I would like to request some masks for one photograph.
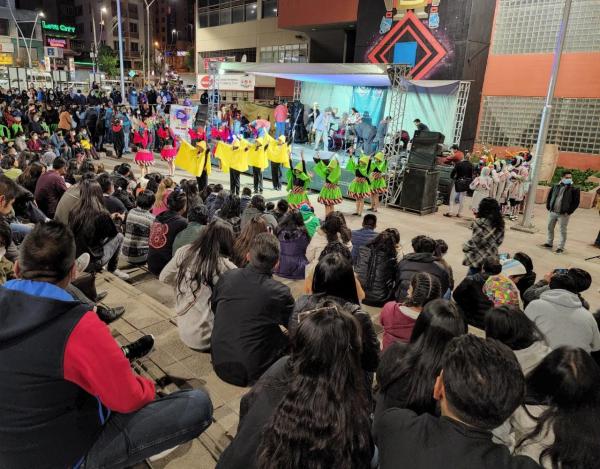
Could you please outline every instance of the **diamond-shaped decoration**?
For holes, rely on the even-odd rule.
[[[394,25],[389,31],[371,50],[368,54],[368,60],[373,63],[390,63],[388,56],[389,51],[394,49],[395,44],[408,41],[417,43],[419,59],[415,64],[410,73],[413,79],[421,79],[426,78],[428,74],[447,54],[447,52],[439,41],[435,38],[431,32],[412,11],[408,11],[400,22]]]

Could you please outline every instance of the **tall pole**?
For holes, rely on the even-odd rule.
[[[148,0],[144,0],[146,8],[147,24],[147,64],[148,62],[147,69],[147,81],[150,85],[150,67],[151,59],[150,53],[151,49],[150,16],[150,9],[153,4],[155,0],[148,2]]]
[[[554,97],[565,39],[571,10],[572,0],[565,0],[562,18],[555,46],[552,70],[545,103],[543,110],[535,151],[535,162],[533,170],[523,218],[520,224],[523,228],[529,229],[533,227],[532,221],[535,198],[544,151],[549,129],[549,125],[552,112],[552,101]]]
[[[123,48],[122,22],[121,13],[121,0],[116,0],[117,12],[117,23],[118,33],[119,51],[120,73],[120,84],[122,100],[126,100],[125,88],[124,71]]]
[[[93,31],[94,51],[94,60],[92,61],[93,69],[93,81],[96,82],[96,65],[98,57],[98,49],[96,33],[95,12],[95,8],[92,13],[92,27]]]

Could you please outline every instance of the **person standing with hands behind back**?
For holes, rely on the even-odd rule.
[[[558,221],[560,225],[560,239],[558,247],[555,252],[558,254],[563,253],[567,238],[567,228],[570,217],[579,206],[580,198],[580,189],[573,186],[572,172],[566,170],[562,176],[560,183],[554,185],[548,196],[546,203],[546,207],[549,212],[547,236],[547,242],[541,246],[552,250],[553,245],[555,225]]]

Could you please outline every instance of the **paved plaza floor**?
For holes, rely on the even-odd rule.
[[[162,460],[137,466],[143,467],[178,469],[209,469],[215,467],[215,461],[234,435],[237,427],[240,397],[248,390],[223,383],[212,371],[209,354],[196,352],[187,348],[179,340],[173,308],[174,300],[172,288],[161,283],[144,269],[129,268],[124,264],[123,269],[130,272],[132,279],[127,283],[109,274],[101,274],[97,289],[110,291],[106,301],[110,305],[125,305],[127,310],[123,317],[111,325],[115,337],[121,344],[152,332],[156,338],[155,352],[134,364],[135,370],[157,381],[162,392],[168,393],[180,389],[201,387],[210,393],[215,409],[213,425],[198,439],[181,447]],[[558,255],[539,246],[545,242],[546,211],[544,205],[536,205],[534,220],[540,231],[533,234],[507,229],[501,251],[511,253],[522,251],[530,255],[539,278],[555,268],[580,267],[590,272],[593,278],[592,288],[583,294],[594,308],[600,308],[600,260],[584,261],[587,257],[600,255],[600,250],[590,247],[600,228],[600,219],[597,210],[578,210],[572,217],[569,227],[569,237],[565,253]],[[404,251],[411,252],[410,241],[416,235],[423,234],[446,241],[450,248],[446,258],[452,267],[457,282],[463,278],[467,270],[462,264],[462,243],[470,237],[469,219],[450,219],[443,217],[445,206],[438,213],[425,216],[414,215],[390,208],[379,209],[378,218],[378,231],[392,226],[399,230]],[[361,219],[351,215],[355,205],[350,201],[345,201],[338,208],[345,213],[350,229],[360,228]],[[209,182],[220,182],[228,189],[229,176],[214,169]],[[133,155],[128,154],[121,161],[103,157],[102,162],[109,171],[119,162],[126,161],[133,164]],[[269,190],[270,181],[265,181],[265,199],[276,201],[286,193]],[[302,288],[301,282],[287,282],[295,296],[301,294]],[[378,326],[379,310],[367,307],[380,334],[382,329]],[[313,194],[310,199],[315,203],[317,216],[324,216],[323,207],[316,203],[317,195]],[[158,160],[154,169],[166,174],[166,165]],[[243,175],[242,186],[252,184],[251,177]],[[176,180],[187,177],[184,172],[177,171]],[[514,222],[507,222],[508,229]]]

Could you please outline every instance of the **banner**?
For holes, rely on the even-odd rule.
[[[219,90],[226,91],[253,91],[255,86],[255,75],[239,74],[235,74],[230,74],[218,75],[218,84]],[[212,75],[198,75],[197,79],[198,83],[198,89],[207,90],[212,87]]]
[[[175,136],[189,142],[190,140],[188,130],[192,128],[194,120],[197,110],[197,106],[193,106],[171,105],[170,107],[169,124]]]

